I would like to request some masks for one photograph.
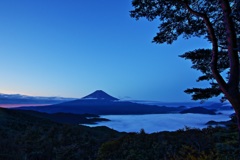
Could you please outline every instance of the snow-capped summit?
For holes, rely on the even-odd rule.
[[[83,99],[87,99],[91,100],[89,99],[96,100],[104,100],[113,101],[120,100],[116,98],[111,96],[108,94],[101,90],[96,90],[96,91],[82,98]]]

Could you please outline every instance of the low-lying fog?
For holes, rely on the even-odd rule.
[[[193,128],[203,128],[207,127],[206,123],[211,120],[218,121],[225,121],[230,120],[229,116],[233,113],[235,112],[231,110],[226,110],[228,111],[221,111],[222,114],[213,115],[197,114],[159,114],[137,115],[104,115],[100,117],[105,118],[106,118],[112,121],[105,122],[101,122],[97,124],[91,125],[86,125],[89,126],[106,126],[113,129],[118,131],[133,132],[138,132],[142,129],[144,129],[146,133],[150,133],[164,131],[174,131],[176,130],[185,128],[185,126]]]

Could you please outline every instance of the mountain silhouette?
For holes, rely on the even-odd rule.
[[[120,100],[116,98],[112,96],[111,96],[105,92],[101,90],[96,90],[96,91],[82,98],[83,99],[98,100],[106,100],[111,101]]]
[[[192,107],[194,108],[190,108],[182,111],[180,113],[184,114],[186,113],[190,113],[205,114],[216,115],[215,110],[210,110],[203,107]]]
[[[58,104],[50,105],[46,106],[24,107],[15,108],[17,109],[32,110],[41,112],[52,113],[56,113],[60,112],[67,113],[82,114],[89,113],[87,114],[108,115],[117,115],[138,114],[149,114],[170,113],[175,113],[180,111],[179,108],[169,107],[162,107],[154,105],[149,105],[136,103],[127,101],[123,101],[119,100],[100,90],[98,90],[80,99],[75,100]]]

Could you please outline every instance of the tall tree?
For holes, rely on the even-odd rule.
[[[133,0],[132,4],[135,9],[130,12],[132,17],[137,19],[144,17],[151,21],[155,19],[160,19],[159,31],[152,41],[156,43],[166,43],[170,44],[177,40],[179,36],[183,36],[185,38],[189,38],[193,36],[203,37],[211,43],[211,52],[207,51],[203,51],[206,53],[205,58],[211,57],[210,70],[206,70],[207,77],[201,77],[204,78],[214,78],[216,82],[213,86],[216,92],[211,93],[209,96],[219,94],[217,86],[234,108],[238,120],[239,138],[240,136],[240,103],[239,80],[239,53],[240,31],[239,0],[165,0]],[[229,75],[226,80],[220,73],[222,72],[222,60],[226,62],[227,59],[227,68],[229,68]],[[197,56],[195,59],[202,58],[199,53],[204,53],[200,50],[196,50],[190,54]],[[225,52],[227,57],[223,59]],[[204,59],[199,59],[200,61]]]

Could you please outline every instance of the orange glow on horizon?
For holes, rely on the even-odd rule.
[[[41,106],[50,105],[48,104],[0,104],[0,108],[11,108],[20,107],[25,106],[23,107],[32,106]]]

